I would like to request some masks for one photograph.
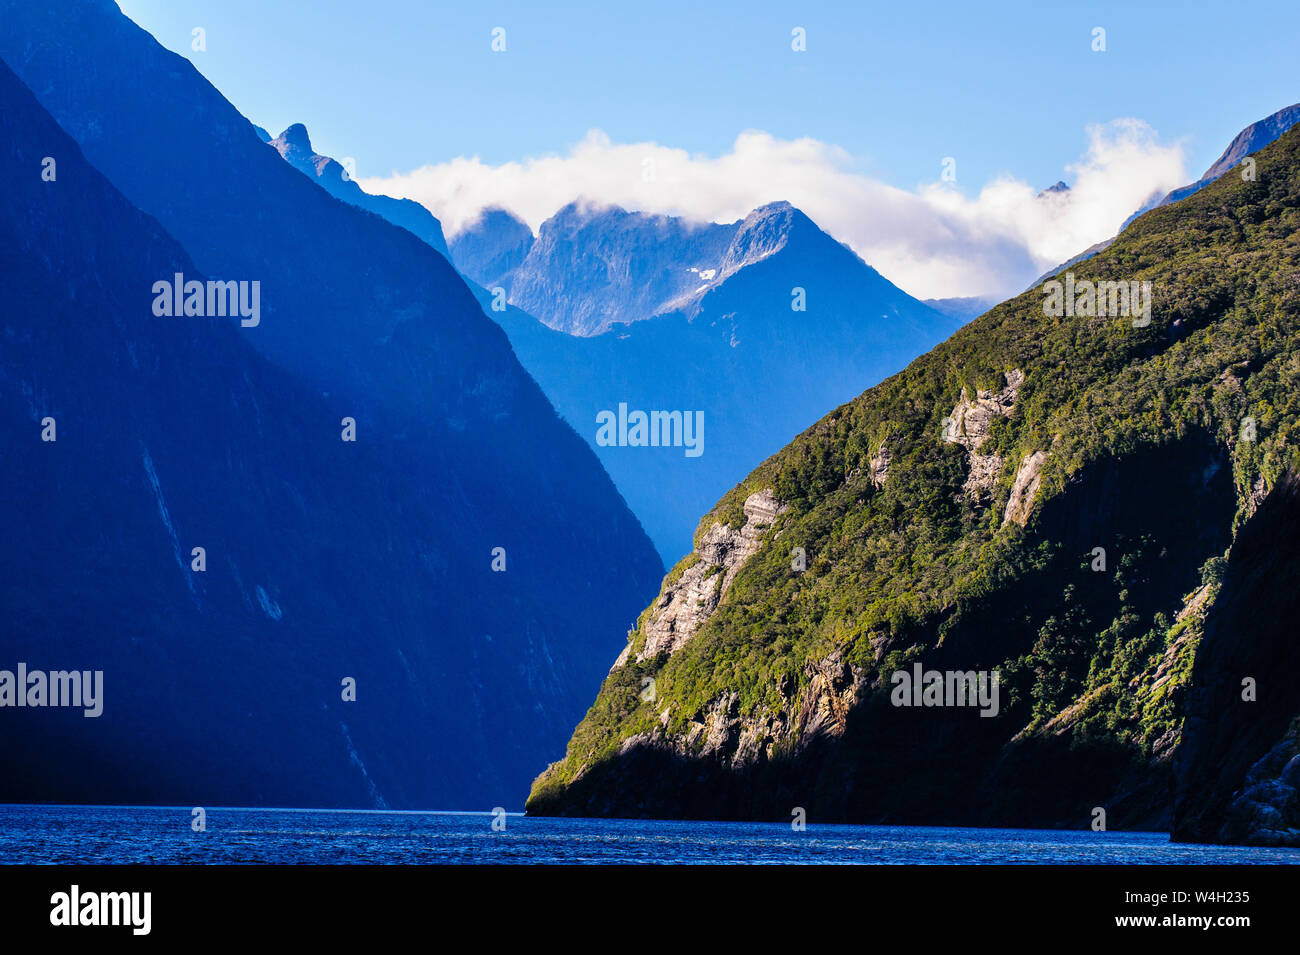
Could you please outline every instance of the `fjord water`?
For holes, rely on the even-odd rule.
[[[507,815],[504,831],[494,831],[491,813],[462,813],[211,808],[206,811],[206,831],[193,832],[189,807],[44,806],[0,805],[0,864],[239,864],[243,863],[354,864],[498,863],[503,864],[725,864],[729,863],[950,864],[988,863],[1021,864],[1300,864],[1300,850],[1175,844],[1163,833],[824,825],[809,824],[805,831],[793,832],[789,824],[550,818]]]

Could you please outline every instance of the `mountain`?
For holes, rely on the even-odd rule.
[[[1247,126],[1237,135],[1221,155],[1206,171],[1200,179],[1166,194],[1155,193],[1119,226],[1121,233],[1137,218],[1149,211],[1184,199],[1196,193],[1241,163],[1243,159],[1276,140],[1300,120],[1300,104],[1295,104]],[[1076,264],[1087,259],[1109,247],[1115,241],[1113,237],[1097,243],[1070,259],[1045,273],[1030,286],[1031,290]]]
[[[1224,174],[1240,165],[1245,158],[1275,141],[1300,120],[1300,104],[1295,104],[1249,125],[1238,134],[1215,162],[1210,166],[1199,180],[1171,192],[1138,210],[1121,227],[1121,231],[1138,216],[1150,209],[1181,200],[1201,190]]]
[[[501,207],[493,207],[484,210],[475,221],[454,236],[450,243],[451,259],[461,273],[474,282],[487,289],[505,287],[508,293],[512,275],[523,263],[534,242],[532,231],[522,220]]]
[[[980,300],[961,300],[944,315],[905,294],[787,202],[764,206],[738,222],[719,226],[573,203],[542,225],[535,243],[525,223],[503,209],[490,210],[451,240],[453,260],[468,279],[484,311],[506,330],[515,352],[566,420],[586,438],[668,564],[689,545],[695,518],[748,468],[768,457],[826,409],[852,397],[946,336]],[[676,413],[673,427],[701,418],[704,432],[698,452],[683,445],[636,447],[629,427],[626,442],[603,443],[602,415],[619,416],[620,406],[627,414]],[[545,293],[518,295],[520,274],[532,290],[550,289],[556,297],[548,322],[521,307],[545,307]],[[606,331],[585,335],[597,302],[604,322],[619,320]],[[563,309],[576,302],[587,317],[575,326],[563,319]],[[671,266],[686,261],[711,263],[708,269]],[[506,288],[506,302],[499,301],[490,288]],[[511,273],[507,264],[513,257],[525,263]]]
[[[508,302],[535,316],[550,327],[574,335],[596,335],[614,327],[679,309],[682,303],[723,279],[723,262],[741,224],[694,223],[678,217],[633,212],[575,201],[544,222],[519,266],[495,281],[508,291]],[[457,265],[470,274],[471,261]]]
[[[1296,786],[1300,763],[1300,643],[1295,642],[1300,508],[1300,281],[1300,129],[1257,152],[1257,179],[1223,176],[1189,198],[1142,215],[1109,248],[1074,269],[1078,308],[1066,316],[1060,288],[1025,293],[992,309],[892,377],[827,414],[721,498],[699,523],[693,550],[668,573],[561,759],[535,782],[527,810],[535,814],[789,821],[801,808],[810,822],[1171,829],[1175,839],[1300,844]],[[1085,282],[1133,283],[1126,315],[1117,285],[1101,285],[1103,309],[1090,311]]]
[[[1220,567],[1219,591],[1194,662],[1174,790],[1174,838],[1178,841],[1300,846],[1300,711],[1294,687],[1300,676],[1293,627],[1300,610],[1300,479],[1293,468],[1282,472],[1270,488],[1260,483],[1250,500],[1257,510],[1236,537],[1227,565]]]
[[[270,143],[291,166],[315,180],[330,194],[343,201],[373,213],[411,232],[450,261],[450,255],[440,222],[421,204],[412,200],[365,193],[342,165],[333,159],[314,153],[305,125],[295,123]]]
[[[955,297],[939,299],[924,299],[923,303],[933,309],[962,323],[979,316],[999,302],[995,299],[983,297]]]
[[[549,328],[519,309],[487,310],[506,330],[517,355],[561,413],[589,442],[668,564],[688,547],[697,517],[744,473],[781,447],[825,411],[880,380],[949,334],[959,323],[932,310],[898,289],[788,203],[775,203],[730,226],[695,227],[615,210],[582,213],[607,249],[615,244],[616,223],[631,224],[628,248],[639,248],[652,231],[694,236],[695,247],[719,243],[708,258],[693,259],[678,250],[663,255],[710,265],[683,290],[666,285],[607,288],[599,278],[589,297],[581,275],[559,270],[552,284],[573,298],[612,302],[644,295],[667,298],[672,310],[632,320],[636,312],[606,332],[583,337]],[[683,426],[700,422],[700,446],[636,446],[634,414],[679,413]],[[617,430],[601,433],[603,416],[628,420],[625,442]],[[542,226],[539,246],[557,231]],[[584,259],[575,243],[572,260]]]
[[[1239,165],[1242,160],[1275,141],[1291,129],[1300,119],[1300,104],[1294,104],[1249,125],[1236,136],[1216,162],[1208,169],[1199,182],[1202,187]]]
[[[42,113],[12,78],[4,89],[5,213],[2,388],[5,468],[5,539],[27,543],[6,551],[0,658],[48,668],[102,668],[106,700],[98,720],[28,711],[0,741],[0,801],[444,808],[511,806],[578,717],[663,565],[593,454],[555,412],[449,263],[409,232],[331,197],[269,150],[249,123],[183,59],[166,51],[104,0],[55,9],[5,0],[0,55],[38,97]],[[255,322],[156,316],[155,284],[183,280],[260,283]],[[57,443],[39,441],[45,416],[57,419]],[[42,182],[43,156],[57,161],[57,181]],[[341,700],[341,680],[356,679],[356,702]],[[193,547],[205,547],[205,569],[194,569]]]

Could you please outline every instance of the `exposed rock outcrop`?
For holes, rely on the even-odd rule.
[[[675,583],[665,586],[644,628],[647,639],[636,657],[638,662],[659,653],[673,653],[690,639],[716,608],[745,562],[759,549],[763,533],[785,509],[768,488],[750,495],[742,505],[746,522],[738,528],[716,522],[704,533],[696,550],[697,561],[686,568]],[[613,666],[621,666],[626,660],[631,648],[631,643]]]
[[[801,748],[814,739],[823,735],[840,736],[845,730],[850,711],[859,703],[867,689],[866,677],[862,668],[843,661],[843,651],[836,650],[819,662],[806,666],[804,672],[806,683],[798,695],[795,726],[798,738],[796,748]]]
[[[997,454],[981,454],[973,452],[969,456],[969,469],[967,478],[963,486],[964,495],[973,500],[985,499],[992,491],[1003,464],[1002,457]]]
[[[1003,519],[1004,524],[1012,521],[1024,527],[1031,512],[1041,481],[1041,469],[1047,456],[1046,452],[1039,450],[1025,456],[1017,471],[1005,511]]]
[[[676,757],[709,760],[714,766],[732,770],[745,770],[762,764],[775,757],[779,748],[798,753],[822,738],[843,736],[850,713],[869,689],[863,669],[844,661],[842,651],[836,650],[820,661],[804,665],[801,680],[786,685],[786,703],[776,711],[768,710],[746,715],[739,712],[739,697],[734,693],[721,694],[679,734],[672,734],[665,718],[650,731],[630,736],[620,747],[621,757],[638,750],[651,751]]]
[[[1010,415],[1025,377],[1021,370],[1015,369],[1005,373],[1005,386],[999,391],[979,389],[972,400],[964,389],[945,426],[943,436],[945,441],[960,444],[968,450],[969,472],[963,490],[967,497],[978,501],[991,493],[1003,463],[1000,454],[980,454],[979,449],[988,438],[993,420],[997,417]]]
[[[893,453],[882,443],[869,462],[869,479],[876,488],[883,488],[888,475],[890,465],[893,459]]]
[[[1293,725],[1287,736],[1251,767],[1244,780],[1242,789],[1229,804],[1221,834],[1228,841],[1258,845],[1300,847],[1300,726]]]

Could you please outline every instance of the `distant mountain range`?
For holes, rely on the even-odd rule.
[[[530,776],[576,722],[664,565],[589,448],[558,416],[458,273],[429,244],[442,233],[433,217],[416,213],[410,232],[354,205],[400,216],[411,207],[360,195],[292,129],[279,146],[315,170],[312,183],[265,146],[263,137],[184,59],[166,51],[105,0],[54,6],[2,0],[0,93],[0,157],[8,186],[0,199],[1,427],[5,508],[3,586],[0,668],[102,669],[103,715],[6,708],[0,744],[0,801],[431,808],[517,808]],[[157,285],[229,281],[257,296],[256,320],[213,316],[211,285],[176,315]],[[57,423],[57,441],[42,440],[48,418]],[[43,182],[47,157],[58,175]]]
[[[566,419],[588,439],[668,564],[691,549],[692,516],[823,412],[877,382],[962,324],[905,294],[787,202],[764,206],[737,223],[698,225],[675,218],[574,204],[544,223],[519,267],[496,280],[520,309],[493,310],[489,294],[484,307],[506,329],[516,353]],[[625,411],[699,413],[704,427],[700,454],[688,456],[683,448],[601,445],[600,416]],[[465,265],[508,260],[501,250],[519,250],[522,223],[499,213],[451,241],[452,255],[473,248],[477,256]],[[488,279],[492,266],[470,277]]]
[[[504,327],[520,360],[568,422],[588,441],[669,565],[691,547],[690,531],[700,510],[824,411],[878,381],[987,307],[981,299],[944,300],[942,310],[932,309],[898,289],[788,203],[773,203],[732,224],[702,223],[574,201],[543,223],[536,238],[524,222],[504,208],[491,208],[449,241],[451,258],[469,281],[486,313]],[[704,427],[699,453],[678,447],[637,447],[634,426],[626,443],[602,443],[601,415],[621,416],[658,413],[699,416]],[[284,135],[271,144],[308,176],[333,162],[306,147],[284,148]],[[306,131],[295,125],[293,138],[305,145]]]
[[[508,302],[535,316],[550,327],[574,335],[595,336],[615,326],[685,309],[713,286],[744,265],[744,251],[732,249],[741,224],[694,223],[677,217],[640,213],[573,202],[544,222],[514,269],[502,268],[520,249],[527,226],[505,210],[491,210],[454,239],[453,260],[465,274],[486,287],[500,286],[506,290]]]

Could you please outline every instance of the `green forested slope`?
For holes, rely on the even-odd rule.
[[[1038,289],[1004,302],[895,376],[831,413],[758,468],[701,520],[692,554],[666,577],[664,597],[647,610],[562,759],[537,779],[530,812],[788,819],[793,806],[806,807],[809,819],[1025,825],[1088,825],[1096,807],[1107,808],[1112,826],[1168,824],[1170,775],[1183,726],[1185,690],[1237,533],[1297,457],[1293,433],[1300,410],[1300,134],[1294,131],[1259,153],[1253,182],[1233,172],[1187,200],[1143,215],[1106,251],[1072,269],[1076,281],[1151,282],[1151,322],[1140,328],[1128,317],[1046,316]],[[1002,705],[991,720],[961,708],[909,709],[889,705],[890,675],[919,661],[927,668],[998,670]],[[693,582],[701,566],[727,580],[716,608],[703,601],[698,629],[672,651],[644,655],[648,635],[682,577]],[[745,499],[766,488],[783,508],[770,524],[749,526],[761,541],[754,555],[733,567],[706,538],[745,526]],[[970,400],[996,406],[976,450]],[[963,487],[980,466],[989,474],[986,486]]]

